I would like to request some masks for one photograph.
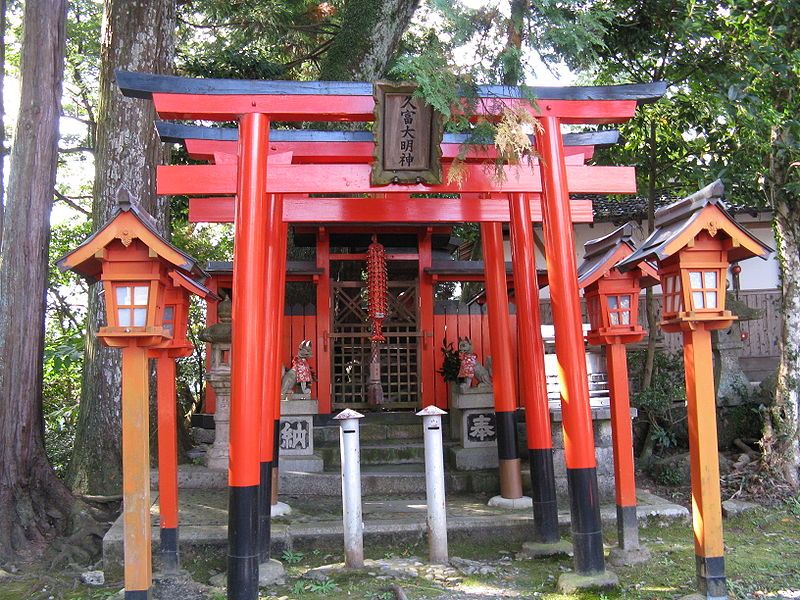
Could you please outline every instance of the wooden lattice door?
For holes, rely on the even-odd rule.
[[[331,351],[332,367],[332,399],[334,408],[341,409],[345,408],[368,409],[367,388],[371,345],[370,340],[370,326],[367,319],[366,289],[364,282],[331,282],[332,318]],[[416,281],[389,282],[389,314],[383,325],[383,332],[387,341],[380,347],[381,367],[381,380],[384,396],[383,409],[416,409],[419,405],[419,368],[418,293]]]

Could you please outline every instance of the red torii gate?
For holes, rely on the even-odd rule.
[[[594,87],[532,88],[528,94],[516,87],[480,86],[477,112],[489,118],[506,108],[522,108],[538,119],[542,127],[536,141],[542,164],[529,168],[504,167],[505,182],[500,186],[479,164],[467,164],[467,179],[461,184],[372,186],[368,163],[280,164],[280,160],[270,160],[270,121],[372,121],[374,104],[370,83],[244,81],[199,79],[117,72],[117,82],[125,95],[152,99],[160,119],[230,121],[238,122],[237,162],[229,164],[158,167],[158,194],[236,195],[235,228],[232,389],[231,415],[228,598],[255,600],[258,590],[259,532],[259,486],[268,491],[272,448],[259,445],[279,413],[277,342],[282,313],[279,298],[285,259],[285,194],[304,194],[297,202],[317,221],[316,199],[304,195],[332,193],[389,195],[415,193],[508,194],[515,260],[515,282],[533,288],[537,285],[535,268],[525,271],[518,267],[534,264],[530,235],[514,238],[515,225],[532,221],[530,195],[539,192],[563,393],[562,402],[566,462],[571,502],[573,543],[576,572],[588,575],[605,572],[592,426],[588,392],[569,192],[634,193],[635,183],[633,168],[567,165],[560,124],[619,123],[632,117],[639,103],[658,99],[666,84]],[[496,390],[497,428],[507,436],[497,441],[502,460],[517,461],[512,389]],[[487,244],[486,271],[490,314],[504,313],[505,272],[501,244]],[[381,201],[383,221],[396,223],[419,218],[419,213],[406,216],[403,202]],[[495,210],[491,219],[478,218],[496,243],[500,214]],[[499,345],[510,341],[508,336],[493,336],[493,355],[510,355]],[[527,407],[529,415],[542,413],[546,397]],[[424,222],[431,222],[428,213],[440,200],[429,198]],[[523,352],[520,357],[526,370],[535,368]],[[358,215],[358,209],[353,207],[342,216]],[[520,327],[532,327],[531,321],[520,319]],[[262,504],[269,510],[269,493]],[[268,542],[268,530],[260,535]]]

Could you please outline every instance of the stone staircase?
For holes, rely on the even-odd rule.
[[[368,496],[425,495],[424,449],[421,418],[415,416],[413,412],[393,412],[389,413],[367,413],[360,423],[362,494]],[[339,424],[335,421],[326,419],[314,427],[315,445],[315,454],[322,459],[323,471],[317,473],[291,469],[292,459],[284,460],[281,469],[281,493],[291,495],[315,494],[324,496],[341,494],[341,461],[339,443]],[[446,483],[448,492],[481,492],[494,493],[498,486],[497,473],[488,471],[467,473],[446,468]],[[455,443],[449,440],[449,430],[445,419],[443,431],[446,449]]]

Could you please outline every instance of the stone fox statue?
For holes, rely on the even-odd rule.
[[[292,358],[291,368],[283,373],[281,385],[281,395],[285,396],[294,392],[296,384],[300,384],[301,394],[310,394],[309,385],[315,378],[308,360],[312,355],[312,344],[310,340],[305,340],[300,343],[298,349],[297,356]]]
[[[491,356],[486,359],[486,368],[478,362],[477,356],[473,351],[473,347],[470,339],[466,337],[459,339],[458,348],[459,354],[460,366],[458,377],[463,380],[460,385],[463,392],[467,390],[471,387],[473,377],[477,380],[478,386],[483,387],[491,386]]]

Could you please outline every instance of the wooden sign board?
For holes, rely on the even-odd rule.
[[[437,185],[442,183],[441,154],[441,145],[443,134],[443,117],[420,98],[413,96],[418,86],[408,83],[376,82],[373,87],[375,100],[375,159],[372,166],[371,185],[408,184],[420,184]]]

